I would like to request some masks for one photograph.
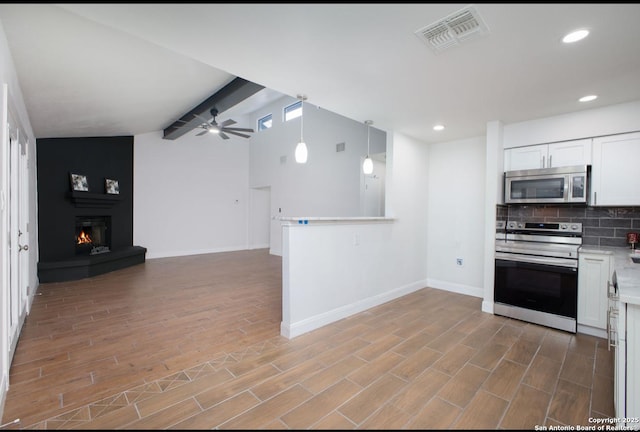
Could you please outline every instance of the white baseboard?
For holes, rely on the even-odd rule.
[[[580,333],[607,339],[607,334],[606,330],[580,324],[578,324],[577,327],[577,333]]]
[[[237,246],[206,249],[192,250],[173,251],[157,252],[151,252],[147,251],[146,255],[146,259],[165,258],[170,257],[174,257],[196,255],[215,253],[224,252],[230,252],[234,251],[247,250],[247,245]]]
[[[427,286],[434,288],[467,295],[483,298],[484,296],[484,292],[483,288],[460,284],[439,280],[428,278],[427,281]]]
[[[493,302],[489,302],[485,300],[483,300],[482,305],[482,311],[488,313],[494,314],[494,304]]]
[[[290,339],[350,316],[419,290],[426,287],[426,281],[419,281],[364,299],[358,301],[305,319],[298,322],[289,324],[281,322],[281,335]]]

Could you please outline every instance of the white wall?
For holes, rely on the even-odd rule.
[[[28,312],[38,285],[37,273],[38,245],[37,225],[36,166],[36,154],[35,137],[29,120],[12,58],[6,39],[3,27],[0,22],[0,84],[6,84],[7,94],[7,104],[14,122],[18,122],[28,141],[28,177],[29,189],[28,194],[29,222],[28,238],[22,242],[29,245],[28,278],[29,287],[26,314]],[[1,265],[0,276],[1,289],[0,298],[0,405],[0,414],[4,406],[5,396],[9,383],[8,379],[10,363],[9,352],[9,324],[8,309],[9,295],[8,277],[9,267],[7,262],[9,250],[4,245],[0,250],[0,261]],[[0,214],[0,244],[8,245],[7,228],[9,209],[4,204],[8,198],[9,188],[7,172],[8,168],[8,144],[6,132],[3,122],[2,141],[0,148],[0,193],[1,197]],[[9,117],[8,112],[1,110],[4,122]],[[16,128],[17,124],[11,124],[12,129]]]
[[[254,133],[250,141],[250,187],[271,187],[271,214],[274,218],[271,224],[271,254],[281,255],[281,229],[278,217],[312,216],[321,217],[348,217],[363,215],[360,201],[361,171],[361,158],[367,154],[367,130],[365,124],[317,107],[308,102],[304,103],[303,137],[308,147],[308,162],[304,164],[295,163],[294,150],[300,139],[301,130],[300,117],[287,122],[283,122],[283,108],[298,101],[294,97],[284,96],[255,113],[253,124],[260,118],[271,113],[273,118],[272,128]],[[384,152],[386,147],[386,133],[372,126],[370,132],[370,143],[371,153]],[[337,152],[335,146],[340,143],[345,143],[345,151]]]
[[[293,337],[426,286],[428,203],[425,193],[428,185],[428,174],[425,168],[429,163],[428,145],[396,133],[387,139],[387,185],[388,194],[386,214],[395,219],[391,222],[379,221],[340,221],[333,223],[285,224],[283,235],[283,319],[281,330],[284,336]]]
[[[249,145],[245,139],[236,137],[226,140],[207,135],[198,137],[191,133],[174,140],[162,140],[162,131],[134,136],[134,244],[147,247],[147,258],[186,255],[248,249],[248,202],[249,196],[248,177]]]
[[[590,109],[562,115],[509,124],[504,126],[504,148],[508,148],[533,144],[538,144],[616,134],[640,130],[640,100],[627,103],[614,105],[601,108]]]
[[[429,157],[428,164],[425,168],[428,174],[428,184],[426,190],[416,198],[428,200],[427,249],[428,286],[483,297],[483,274],[485,242],[484,237],[485,217],[484,213],[485,197],[485,137],[463,140],[429,145]],[[456,262],[456,258],[462,258],[464,264],[460,267]]]

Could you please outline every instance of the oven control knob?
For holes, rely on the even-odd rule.
[[[567,225],[566,224],[562,224],[560,228],[563,230],[566,230],[567,229]]]

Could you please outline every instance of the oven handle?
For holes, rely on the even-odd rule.
[[[495,258],[498,260],[503,260],[517,262],[522,262],[534,264],[538,264],[578,269],[578,264],[577,260],[571,259],[554,258],[533,256],[529,255],[515,254],[499,252],[495,252]]]

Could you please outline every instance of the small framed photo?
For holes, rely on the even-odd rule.
[[[111,179],[105,179],[105,183],[106,193],[109,194],[119,194],[119,184],[117,180]]]
[[[70,175],[72,190],[75,191],[87,191],[89,190],[87,177],[84,175],[72,173]]]

